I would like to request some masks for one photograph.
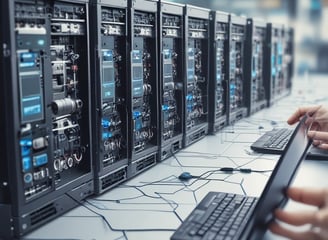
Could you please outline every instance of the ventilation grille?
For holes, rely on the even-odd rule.
[[[142,170],[155,164],[156,162],[156,155],[152,155],[137,162],[136,170],[137,172],[142,171]]]
[[[203,129],[195,133],[189,137],[191,143],[192,142],[193,142],[205,136],[206,134],[205,130]]]
[[[106,189],[126,179],[126,168],[123,168],[119,170],[111,174],[110,174],[102,179],[101,178],[102,184],[102,189]]]
[[[31,224],[32,226],[53,216],[57,214],[57,211],[53,203],[47,205],[46,206],[35,211],[30,214],[31,222]]]

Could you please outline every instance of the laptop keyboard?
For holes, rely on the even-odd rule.
[[[188,239],[201,239],[211,240],[213,239],[218,240],[239,239],[237,237],[240,229],[243,229],[242,225],[246,224],[252,208],[254,208],[257,198],[234,194],[217,192],[210,192],[205,197],[176,231],[172,237],[171,240]]]
[[[275,149],[279,149],[283,150],[286,146],[289,140],[291,135],[293,132],[293,130],[287,129],[280,129],[275,132],[275,133],[264,145],[265,147]]]
[[[279,129],[274,129],[265,133],[257,140],[251,145],[251,149],[255,151],[263,153],[282,154],[285,149],[288,142],[293,132],[293,129],[286,128],[283,128]]]

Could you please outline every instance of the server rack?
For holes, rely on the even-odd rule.
[[[267,23],[267,42],[265,52],[265,81],[267,85],[266,90],[267,88],[267,96],[269,100],[267,105],[270,106],[288,93],[286,90],[286,82],[283,70],[283,56],[284,52],[283,39],[283,25],[279,24]]]
[[[157,1],[134,0],[129,2],[129,11],[130,9],[129,20],[130,25],[129,28],[129,42],[131,43],[130,56],[130,70],[129,77],[130,81],[128,87],[129,91],[128,96],[129,101],[128,122],[130,131],[129,136],[130,147],[129,152],[130,164],[128,170],[128,177],[131,177],[139,173],[156,164],[158,158],[159,148],[159,123],[158,118],[159,114],[158,91],[159,84],[158,75],[158,62],[157,19]]]
[[[268,100],[265,89],[266,85],[264,81],[264,53],[266,41],[266,22],[249,18],[247,21],[246,37],[245,50],[245,58],[244,71],[246,86],[246,91],[247,95],[246,98],[248,110],[248,116],[264,108],[268,105]]]
[[[90,135],[90,109],[88,17],[88,1],[68,1],[16,0],[14,1],[2,1],[3,35],[3,43],[6,47],[7,56],[3,60],[4,75],[7,80],[2,92],[5,103],[2,107],[6,110],[5,123],[5,140],[2,140],[6,150],[5,157],[0,160],[5,173],[1,174],[0,203],[1,221],[0,237],[10,239],[21,236],[76,206],[85,198],[93,193],[93,174],[91,158],[92,146]]]
[[[229,20],[230,24],[229,31],[229,63],[227,64],[227,68],[229,73],[228,77],[229,85],[229,104],[228,123],[231,124],[238,120],[243,118],[247,116],[248,108],[246,102],[247,94],[246,85],[246,81],[244,73],[244,65],[247,60],[244,55],[244,51],[246,35],[246,18],[240,16],[230,15]]]
[[[183,39],[184,21],[183,17],[184,5],[175,4],[167,2],[162,2],[158,4],[159,8],[158,13],[159,21],[159,51],[160,55],[159,62],[159,77],[160,83],[159,88],[159,92],[160,126],[159,136],[161,145],[159,160],[162,160],[170,156],[182,148],[183,144],[183,125],[184,119],[183,112],[184,102],[183,79],[184,75],[183,68]]]
[[[92,58],[95,62],[93,71],[93,105],[94,127],[95,153],[94,157],[95,175],[95,190],[98,194],[114,186],[127,179],[128,153],[127,95],[126,93],[128,65],[126,61],[128,58],[127,32],[128,20],[128,8],[127,1],[123,0],[119,1],[115,0],[98,0],[96,3],[92,4],[91,11],[93,17],[91,26],[93,30],[91,42],[92,50]]]
[[[214,133],[222,128],[227,125],[227,121],[228,97],[228,88],[227,77],[228,73],[226,67],[228,63],[229,59],[229,14],[227,13],[216,11],[211,11],[211,45],[214,49],[211,51],[210,71],[211,69],[211,78],[209,82],[209,92],[210,96],[209,113],[209,132]]]
[[[184,145],[185,147],[197,141],[207,135],[209,124],[208,108],[209,92],[209,56],[210,49],[209,45],[210,41],[210,9],[200,8],[190,5],[185,5],[185,32],[184,36],[185,52],[185,93],[185,101],[184,114],[185,118],[184,129]]]

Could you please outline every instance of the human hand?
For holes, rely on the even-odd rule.
[[[296,231],[290,230],[280,224],[276,222],[272,223],[269,228],[271,232],[294,240],[315,240],[328,239],[328,189],[319,189],[315,190],[311,189],[305,189],[292,187],[287,190],[287,196],[293,200],[299,202],[310,205],[319,207],[317,209],[312,211],[290,212],[278,209],[275,211],[275,215],[276,219],[288,224],[295,226],[301,226],[306,224],[310,224],[313,226],[309,230],[300,232],[301,231]]]
[[[307,114],[309,116],[314,120],[311,126],[310,127],[308,134],[309,138],[313,139],[313,145],[314,145],[319,148],[328,150],[328,108],[321,106],[309,106],[307,107],[301,107],[296,110],[289,118],[287,121],[288,124],[293,124],[299,121],[303,116]]]

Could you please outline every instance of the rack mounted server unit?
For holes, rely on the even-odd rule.
[[[170,156],[174,153],[181,149],[183,145],[183,113],[184,99],[183,78],[184,74],[183,69],[183,39],[184,21],[183,17],[184,5],[180,5],[166,2],[162,2],[158,4],[159,8],[159,46],[160,57],[159,62],[159,75],[160,83],[159,90],[160,122],[160,141],[161,145],[160,156],[160,161]]]
[[[157,163],[159,148],[159,123],[158,118],[159,114],[158,91],[159,84],[158,75],[158,60],[157,15],[158,3],[154,1],[136,0],[128,2],[130,11],[129,18],[130,25],[129,30],[130,34],[129,39],[131,44],[130,55],[130,73],[128,77],[130,80],[128,87],[129,91],[128,98],[129,100],[128,109],[129,139],[130,144],[129,154],[130,164],[128,170],[128,177],[131,177],[147,169]]]
[[[288,92],[286,88],[286,77],[288,77],[284,75],[283,63],[284,59],[284,46],[283,29],[283,25],[278,24],[268,23],[267,26],[267,42],[265,52],[265,81],[267,85],[266,90],[267,88],[267,96],[269,100],[267,105],[270,106],[287,94]]]
[[[227,70],[226,66],[229,60],[229,14],[224,12],[212,11],[211,14],[211,46],[213,46],[213,50],[211,52],[211,67],[210,65],[211,73],[211,78],[209,82],[209,92],[210,96],[209,113],[209,132],[214,133],[221,129],[227,125],[228,91],[227,75]]]
[[[6,55],[3,60],[3,66],[5,81],[2,91],[4,102],[2,107],[6,114],[2,117],[5,122],[4,131],[5,139],[0,140],[5,151],[5,157],[1,158],[0,210],[1,218],[0,238],[11,239],[21,236],[78,205],[80,201],[93,194],[94,188],[91,155],[92,151],[90,117],[90,103],[88,17],[88,1],[70,1],[16,0],[14,1],[1,1],[2,31],[3,35],[2,44],[5,48]]]
[[[184,147],[188,146],[204,137],[208,133],[209,121],[208,106],[209,102],[209,77],[210,29],[210,9],[199,8],[191,5],[185,5],[185,37],[184,41],[185,47],[185,82],[184,86],[185,90],[185,99],[184,116],[185,120],[184,127]]]
[[[264,53],[266,41],[266,28],[267,30],[266,22],[249,18],[247,21],[246,37],[245,50],[245,58],[246,60],[244,66],[244,73],[246,85],[247,98],[248,116],[268,106],[268,99],[266,95],[265,87],[266,87],[264,75]]]
[[[287,86],[286,87],[288,91],[291,91],[292,85],[293,76],[294,72],[294,29],[290,27],[285,27],[284,30],[285,47],[284,56],[284,60],[286,65],[287,77],[287,83],[286,81]]]
[[[243,118],[247,116],[248,110],[246,102],[247,95],[245,74],[244,73],[244,65],[247,60],[244,55],[244,51],[246,36],[246,18],[240,16],[230,15],[229,20],[230,24],[229,31],[229,62],[227,66],[229,74],[228,76],[229,88],[228,95],[229,93],[229,103],[228,124],[232,124],[238,120]]]
[[[126,61],[129,55],[127,45],[128,7],[126,1],[108,0],[99,0],[91,6],[92,26],[93,31],[92,34],[91,45],[92,57],[95,61],[93,72],[93,99],[94,106],[93,110],[94,122],[95,156],[94,160],[95,170],[95,190],[98,194],[114,186],[127,179],[128,155],[128,150],[127,99],[126,93],[128,65]]]

